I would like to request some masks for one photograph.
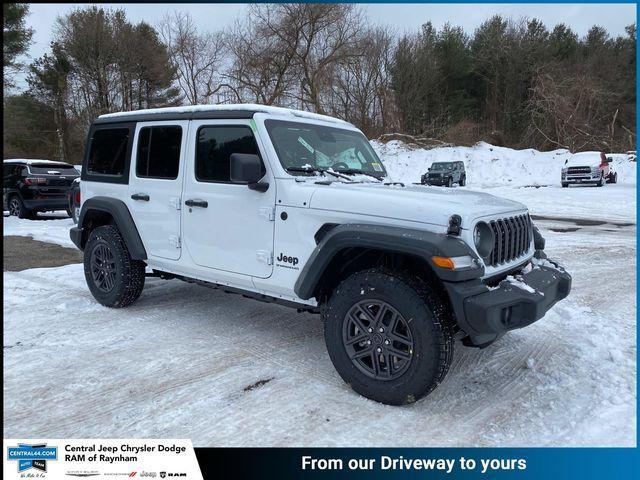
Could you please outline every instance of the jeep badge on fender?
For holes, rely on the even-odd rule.
[[[70,238],[84,253],[84,272],[89,289],[99,303],[113,308],[127,307],[142,294],[146,275],[195,282],[322,315],[327,351],[338,373],[353,390],[373,400],[394,405],[411,403],[430,393],[444,379],[452,360],[455,335],[466,346],[486,347],[510,330],[524,327],[538,320],[571,290],[571,277],[558,263],[546,258],[543,241],[523,204],[482,193],[450,191],[431,186],[391,184],[383,165],[364,135],[355,126],[335,118],[306,112],[256,105],[208,105],[123,112],[99,116],[90,127],[80,182],[82,205],[77,226],[71,229]]]
[[[299,261],[297,257],[286,256],[282,252],[276,260],[279,262],[282,262],[291,264],[291,265],[295,266],[297,265]]]

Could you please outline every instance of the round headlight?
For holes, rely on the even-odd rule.
[[[488,257],[492,253],[494,242],[494,236],[493,232],[487,223],[483,222],[478,222],[475,227],[473,233],[474,244],[478,253],[484,258]]]

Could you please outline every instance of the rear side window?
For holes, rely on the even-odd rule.
[[[199,129],[196,160],[196,177],[198,181],[207,182],[230,182],[230,156],[234,153],[253,154],[260,155],[257,146],[252,130],[247,126],[204,126]]]
[[[141,177],[164,179],[176,179],[178,175],[182,135],[182,129],[178,126],[155,126],[153,127],[145,127],[140,130],[137,150],[136,171],[136,176]]]
[[[94,131],[91,142],[87,167],[88,173],[100,175],[123,176],[127,165],[127,151],[130,130],[127,128],[107,128]]]

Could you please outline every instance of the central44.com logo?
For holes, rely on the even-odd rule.
[[[7,452],[7,461],[17,461],[18,472],[24,472],[30,469],[47,472],[47,461],[57,460],[57,447],[51,446],[44,444],[19,444],[15,447],[8,447]]]

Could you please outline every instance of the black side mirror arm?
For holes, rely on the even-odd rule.
[[[248,183],[247,185],[249,189],[261,192],[263,193],[267,191],[269,187],[269,183],[267,182],[257,182],[253,183]]]

